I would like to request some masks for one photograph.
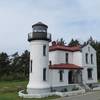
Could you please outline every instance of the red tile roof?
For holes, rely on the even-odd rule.
[[[76,51],[80,51],[81,49],[81,47],[79,46],[73,46],[73,47],[62,45],[53,45],[49,47],[49,51],[56,51],[56,50],[69,51],[73,52]]]
[[[83,68],[77,65],[73,64],[52,64],[54,65],[50,65],[49,68],[52,69],[83,69]]]

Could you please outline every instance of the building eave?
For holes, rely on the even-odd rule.
[[[84,69],[82,67],[74,64],[52,64],[54,65],[49,65],[49,69]]]

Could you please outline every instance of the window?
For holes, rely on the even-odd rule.
[[[43,56],[46,56],[46,45],[43,45]]]
[[[86,64],[88,64],[88,53],[86,53],[85,56]]]
[[[52,65],[52,61],[50,59],[49,64],[50,65]]]
[[[91,64],[93,64],[93,54],[91,54]]]
[[[46,81],[46,68],[44,68],[43,71],[43,81]]]
[[[63,70],[59,70],[59,79],[61,83],[63,80],[63,73],[64,71]]]
[[[66,53],[66,57],[65,60],[66,58],[66,63],[68,63],[68,53]]]
[[[30,73],[32,73],[32,60],[30,60]]]
[[[90,47],[88,47],[88,51],[90,52]]]
[[[88,74],[88,79],[92,79],[92,70],[94,69],[90,68],[88,70],[87,68]]]

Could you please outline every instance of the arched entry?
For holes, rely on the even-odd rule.
[[[82,81],[82,77],[81,72],[82,74],[81,70],[70,70],[68,73],[68,83],[70,84],[77,83],[81,83]]]
[[[73,71],[69,71],[68,74],[68,83],[71,84],[73,83]]]

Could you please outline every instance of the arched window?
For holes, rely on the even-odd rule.
[[[86,53],[85,56],[86,64],[88,64],[88,53]]]
[[[46,56],[46,45],[43,45],[43,56]]]
[[[88,68],[87,70],[88,74],[88,79],[92,79],[92,71],[93,69],[92,68]]]
[[[65,60],[66,58],[66,63],[68,63],[68,53],[66,53],[66,57]]]
[[[88,51],[90,52],[90,47],[88,47]]]
[[[91,64],[93,64],[93,54],[91,54]]]
[[[46,68],[43,68],[43,81],[46,81]]]
[[[63,70],[59,70],[59,79],[61,83],[63,80],[63,75],[64,71]]]
[[[49,63],[50,67],[52,65],[52,61],[50,59]]]
[[[32,60],[30,60],[30,73],[32,73]]]

